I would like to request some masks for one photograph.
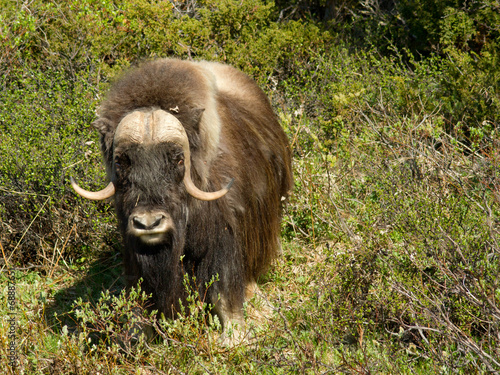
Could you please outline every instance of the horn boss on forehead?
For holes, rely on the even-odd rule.
[[[173,115],[162,110],[137,110],[126,116],[118,125],[114,138],[114,145],[115,151],[125,144],[135,143],[144,145],[147,144],[155,144],[165,142],[171,142],[177,144],[182,147],[185,159],[185,170],[184,181],[185,187],[188,193],[195,198],[206,201],[218,199],[225,195],[232,186],[234,179],[231,180],[226,187],[216,192],[206,192],[202,191],[196,187],[191,178],[191,166],[189,142],[185,129],[178,119]],[[104,189],[98,192],[91,192],[83,189],[77,185],[75,181],[71,178],[71,183],[76,192],[83,197],[94,200],[106,199],[114,195],[115,189],[112,182]]]
[[[101,136],[101,147],[111,182],[106,189],[93,193],[82,189],[72,181],[75,192],[89,199],[104,199],[114,195],[116,213],[124,241],[123,260],[128,287],[134,286],[141,278],[143,291],[152,295],[149,306],[168,318],[175,318],[187,299],[183,282],[186,276],[196,280],[200,295],[206,295],[225,329],[234,323],[244,326],[243,307],[247,290],[254,289],[256,279],[266,270],[278,253],[282,205],[292,188],[291,155],[287,138],[280,126],[267,98],[253,80],[232,67],[216,63],[162,59],[146,63],[124,74],[112,87],[101,107],[99,117],[94,124]],[[211,283],[217,275],[218,281]]]

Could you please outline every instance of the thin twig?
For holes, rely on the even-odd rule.
[[[2,253],[3,258],[5,262],[5,264],[9,269],[9,263],[6,257],[3,246],[2,245],[0,240],[0,246]]]
[[[76,227],[76,223],[74,223],[62,248],[59,254],[58,258],[53,267],[50,273],[49,278],[52,278],[52,276],[59,261],[66,246],[68,242],[72,232]]]
[[[28,195],[41,197],[45,197],[50,198],[50,196],[49,195],[33,193],[23,192],[14,191],[6,189],[2,187],[0,187],[0,191],[1,191],[12,194],[23,195]]]

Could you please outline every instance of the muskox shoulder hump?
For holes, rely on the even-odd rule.
[[[250,77],[233,67],[228,65],[215,62],[201,61],[198,64],[212,74],[215,79],[216,91],[247,102],[268,102],[267,97],[258,86]]]

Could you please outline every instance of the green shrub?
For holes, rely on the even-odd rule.
[[[98,244],[101,240],[93,233],[96,228],[110,221],[103,205],[90,204],[76,197],[69,186],[69,175],[94,182],[94,187],[105,182],[104,170],[101,166],[97,134],[88,130],[93,120],[98,92],[92,81],[92,76],[82,72],[76,78],[68,77],[64,73],[48,69],[45,73],[36,70],[12,71],[4,81],[3,89],[0,93],[3,109],[0,115],[0,187],[2,191],[0,198],[0,221],[3,229],[0,239],[14,262],[26,263],[31,262],[49,264],[55,252],[62,251],[69,243],[71,258],[75,259],[91,246]],[[76,231],[72,226],[85,217],[82,228]]]
[[[0,20],[0,28],[7,30],[2,52],[8,65],[21,66],[27,59],[43,67],[62,67],[70,73],[83,69],[98,69],[99,74],[106,78],[132,63],[145,58],[174,56],[185,58],[200,58],[230,62],[252,75],[263,84],[289,60],[307,58],[312,48],[319,47],[330,37],[314,25],[295,22],[280,25],[276,24],[273,4],[257,0],[242,2],[233,0],[200,2],[188,12],[170,2],[137,0],[125,1],[104,1],[87,0],[53,3],[35,1],[20,9],[9,5],[5,14]],[[4,66],[6,72],[11,68]]]
[[[496,101],[489,93],[499,91],[486,83],[486,77],[493,77],[497,68],[477,69],[476,61],[468,59],[469,55],[454,49],[448,51],[451,61],[462,64],[458,66],[436,55],[417,61],[412,59],[412,70],[406,67],[403,58],[382,58],[374,52],[348,53],[346,49],[331,49],[326,53],[316,55],[311,64],[279,84],[289,101],[280,117],[294,145],[296,186],[284,224],[286,237],[309,245],[305,255],[311,259],[300,276],[300,280],[314,280],[312,298],[292,317],[313,337],[320,337],[331,345],[351,343],[367,350],[373,333],[399,359],[409,350],[415,359],[411,372],[417,372],[437,366],[451,372],[461,368],[464,373],[499,370],[497,346],[498,325],[495,317],[499,304],[496,276],[498,272],[499,202],[495,191],[500,176],[495,125],[499,113]],[[364,359],[390,368],[389,364],[369,350]],[[473,127],[477,128],[474,139],[463,130]],[[345,359],[351,365],[360,359],[354,355]],[[465,83],[467,77],[474,74],[477,80],[471,84]],[[450,102],[444,93],[456,98]],[[460,69],[460,80],[453,75]],[[377,368],[372,362],[367,368]]]
[[[427,133],[412,133],[423,123],[432,119],[412,119],[402,123],[392,123],[392,115],[378,116],[376,112],[367,116],[364,124],[373,128],[373,146],[358,139],[351,144],[351,157],[358,161],[342,174],[339,165],[330,172],[334,176],[345,176],[341,180],[335,178],[329,188],[340,193],[333,196],[332,209],[340,213],[332,226],[351,241],[343,244],[350,250],[328,252],[333,269],[324,275],[316,294],[322,296],[321,313],[313,314],[311,320],[328,317],[335,321],[330,341],[334,342],[344,335],[359,337],[359,328],[393,333],[385,338],[395,350],[411,347],[418,359],[430,358],[451,371],[461,368],[464,373],[499,370],[497,343],[490,340],[498,335],[497,313],[499,304],[497,275],[500,265],[498,258],[500,231],[496,223],[500,211],[494,190],[500,176],[496,158],[486,158],[477,163],[471,158],[465,157],[442,130],[439,151],[426,141]],[[361,156],[370,153],[370,158]]]

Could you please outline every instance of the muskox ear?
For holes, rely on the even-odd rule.
[[[102,151],[106,152],[112,145],[114,134],[115,127],[113,123],[109,119],[103,118],[97,118],[92,124],[99,132],[101,136],[101,141]]]
[[[203,108],[196,108],[190,109],[183,113],[181,112],[176,116],[183,125],[188,133],[192,130],[197,133],[199,130],[199,126],[203,112],[206,110]]]
[[[94,128],[96,128],[103,137],[106,137],[107,134],[113,133],[114,128],[113,123],[109,120],[105,118],[97,118],[92,124]]]
[[[196,109],[192,109],[188,112],[190,112],[190,116],[195,123],[199,124],[200,121],[203,113],[206,110],[203,108],[194,108]]]

